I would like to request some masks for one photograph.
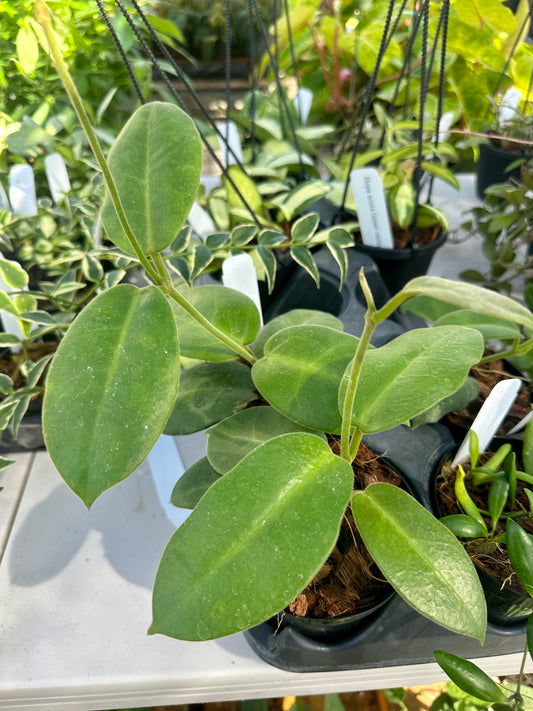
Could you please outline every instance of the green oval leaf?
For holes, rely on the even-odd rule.
[[[475,285],[458,281],[449,282],[450,280],[438,277],[429,277],[425,276],[415,278],[407,283],[399,293],[406,296],[413,296],[424,295],[466,309],[516,323],[529,329],[533,329],[533,315],[528,309],[512,299],[503,295]]]
[[[189,213],[197,194],[202,160],[202,148],[199,135],[192,119],[173,103],[151,102],[138,109],[125,125],[111,148],[108,158],[108,163],[130,226],[145,253],[158,253],[171,244],[180,230]],[[102,220],[110,239],[120,248],[129,254],[135,254],[119,223],[108,194],[102,208]]]
[[[449,325],[458,325],[477,329],[482,335],[485,341],[492,339],[512,340],[521,338],[521,332],[517,325],[499,318],[493,316],[485,315],[464,309],[459,309],[448,313],[435,321],[434,326]]]
[[[462,385],[472,365],[479,361],[483,352],[483,340],[477,331],[460,327],[447,326],[438,328],[416,329],[405,333],[380,348],[368,351],[365,355],[354,406],[352,422],[366,433],[378,432],[405,423],[455,391]],[[344,398],[345,382],[339,395]]]
[[[205,285],[182,290],[183,294],[192,305],[215,326],[226,335],[242,345],[250,344],[258,335],[261,325],[258,309],[250,298],[233,289],[217,285]],[[173,306],[179,334],[181,355],[193,359],[213,361],[226,361],[238,358],[235,352],[208,332],[191,316],[181,307],[173,302]]]
[[[142,463],[160,434],[172,408],[177,390],[179,370],[179,352],[175,322],[169,303],[157,287],[139,289],[130,285],[120,285],[102,293],[83,310],[73,323],[59,347],[48,374],[43,409],[43,425],[46,444],[52,460],[69,486],[89,505],[106,489],[123,479]]]
[[[220,478],[220,474],[213,468],[206,457],[203,457],[185,471],[175,485],[171,495],[171,503],[176,507],[188,509],[193,509],[208,489]]]
[[[437,662],[453,682],[462,690],[468,694],[484,701],[493,702],[505,702],[506,698],[503,692],[497,684],[484,672],[476,665],[471,662],[441,650],[435,650],[434,655]]]
[[[352,498],[352,508],[359,531],[371,554],[390,583],[412,607],[423,615],[450,630],[476,638],[483,642],[486,625],[486,611],[484,595],[475,569],[462,545],[452,533],[407,493],[396,487],[386,484],[376,483],[361,492],[356,492]]]
[[[507,521],[506,532],[506,542],[509,558],[513,568],[528,593],[533,597],[533,535],[529,534],[520,526],[516,522],[509,518]]]
[[[327,444],[314,435],[298,433],[282,435],[258,447],[210,488],[186,521],[173,536],[164,552],[155,581],[153,600],[153,622],[149,633],[160,633],[181,639],[202,640],[220,637],[248,628],[266,619],[287,605],[310,581],[318,571],[335,543],[353,484],[353,471],[348,463],[332,454]]]
[[[4,259],[0,259],[0,275],[6,284],[14,289],[22,289],[27,286],[29,279],[28,275],[18,262]]]
[[[247,409],[223,420],[209,430],[207,446],[207,457],[212,466],[221,474],[225,474],[235,466],[248,454],[261,444],[282,434],[307,430],[271,407],[261,406]]]
[[[338,405],[338,392],[345,370],[355,353],[359,340],[353,336],[324,326],[314,325],[301,325],[284,329],[274,334],[265,345],[265,357],[254,364],[252,374],[255,385],[266,400],[281,412],[302,425],[334,434],[340,432],[341,417]]]
[[[326,326],[341,331],[343,330],[343,325],[341,321],[334,316],[326,312],[303,309],[295,309],[282,314],[274,318],[265,325],[251,347],[255,355],[260,358],[264,356],[264,347],[269,338],[277,332],[287,327],[306,324],[310,325],[312,324]]]
[[[478,521],[465,514],[456,514],[443,517],[440,520],[455,536],[465,538],[471,538],[486,537],[486,529],[483,528]]]
[[[178,397],[164,430],[165,434],[176,435],[188,434],[202,430],[212,425],[242,409],[257,396],[252,382],[250,368],[241,362],[231,362],[223,363],[202,363],[183,372],[181,376]]]

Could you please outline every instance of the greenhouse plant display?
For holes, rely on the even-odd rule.
[[[214,468],[220,475],[172,538],[163,555],[155,583],[151,632],[191,640],[205,640],[249,628],[285,608],[316,575],[335,543],[348,504],[360,534],[380,569],[398,593],[422,614],[452,630],[484,640],[486,611],[477,575],[459,541],[407,492],[388,484],[374,484],[353,493],[353,464],[364,434],[381,432],[401,424],[458,389],[483,352],[483,339],[477,330],[459,325],[409,331],[377,349],[368,345],[375,328],[410,298],[423,294],[533,330],[532,313],[513,300],[470,285],[423,277],[412,281],[378,309],[362,272],[359,283],[368,309],[360,338],[342,332],[329,316],[299,311],[260,328],[259,312],[247,297],[221,286],[175,287],[166,268],[164,250],[173,242],[196,197],[201,164],[201,146],[193,122],[176,106],[155,102],[144,106],[131,116],[106,160],[59,53],[45,4],[36,2],[37,17],[45,29],[53,57],[103,173],[107,191],[102,220],[109,237],[143,266],[152,284],[140,289],[126,283],[108,288],[81,311],[62,340],[48,374],[44,404],[44,433],[50,457],[67,483],[89,507],[100,494],[129,475],[142,463],[167,423],[195,416],[200,430],[206,425],[205,412],[215,410],[220,421],[236,407],[261,401],[266,407],[254,407],[258,421],[245,437],[227,438]],[[180,355],[202,362],[180,372]],[[268,413],[284,424],[272,426]]]

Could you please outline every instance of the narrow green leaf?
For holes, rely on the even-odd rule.
[[[266,400],[282,413],[303,425],[323,432],[340,433],[341,417],[338,405],[338,390],[347,366],[355,354],[359,339],[328,327],[317,325],[301,325],[286,328],[274,334],[267,342],[264,349],[264,358],[256,362],[252,369],[252,377],[257,388]]]
[[[273,408],[266,406],[261,406],[247,409],[223,420],[209,430],[207,445],[207,457],[214,469],[221,474],[225,474],[235,466],[248,454],[261,444],[279,435],[294,432],[310,431],[283,415]]]
[[[530,615],[527,622],[527,644],[530,656],[533,660],[533,615]]]
[[[151,102],[137,110],[126,124],[113,144],[108,157],[108,163],[117,187],[129,224],[145,253],[158,253],[170,245],[176,237],[189,213],[197,193],[202,161],[202,148],[199,135],[192,119],[173,103]],[[129,254],[135,254],[119,223],[109,196],[107,196],[102,211],[103,224],[110,238],[116,245]]]
[[[231,245],[237,247],[242,247],[246,245],[254,239],[258,232],[258,226],[251,224],[248,225],[239,225],[232,230],[230,238]]]
[[[230,238],[230,234],[226,232],[222,232],[218,233],[213,233],[206,236],[205,241],[205,246],[210,250],[216,250],[226,246],[229,242]]]
[[[506,542],[509,558],[513,568],[528,593],[533,597],[533,535],[529,534],[520,526],[516,522],[509,518],[507,521],[506,532]]]
[[[514,322],[529,329],[533,329],[533,315],[527,308],[510,298],[478,286],[457,281],[452,281],[438,277],[429,277],[425,276],[415,278],[407,283],[400,293],[404,295],[412,296],[425,295],[462,308],[467,309],[508,321]]]
[[[348,463],[332,454],[327,444],[312,434],[284,434],[258,447],[210,488],[186,521],[173,536],[163,555],[155,581],[153,600],[153,622],[149,633],[160,633],[181,639],[202,640],[221,637],[250,627],[266,619],[289,603],[314,577],[335,543],[353,484],[353,471]]]
[[[260,316],[257,308],[251,299],[238,291],[217,285],[206,285],[186,289],[182,292],[193,306],[215,326],[226,335],[242,345],[250,344],[258,335],[260,328]],[[178,304],[172,303],[180,338],[180,350],[182,356],[200,360],[221,361],[237,359],[235,352],[208,332]]]
[[[454,486],[454,492],[458,502],[461,507],[466,514],[476,521],[484,532],[484,537],[488,537],[488,531],[482,515],[466,488],[465,483],[465,473],[463,467],[459,464],[457,469],[456,478]]]
[[[317,288],[320,288],[320,276],[316,265],[309,249],[303,246],[295,246],[290,249],[291,256],[298,264],[304,268],[315,281]]]
[[[501,703],[505,702],[506,698],[503,692],[497,684],[484,672],[476,665],[471,662],[441,650],[436,650],[434,655],[437,662],[453,682],[462,690],[468,694],[484,701]]]
[[[260,244],[257,249],[257,254],[264,268],[268,287],[268,294],[272,293],[274,286],[277,268],[277,264],[276,259],[270,250]]]
[[[376,483],[361,492],[356,492],[352,498],[352,508],[359,531],[371,554],[386,577],[401,596],[416,610],[433,621],[453,631],[477,638],[483,643],[486,625],[486,611],[484,595],[476,571],[462,545],[450,531],[409,495],[397,487],[386,484]]]
[[[522,451],[522,456],[524,468],[527,473],[533,476],[533,417],[527,425],[525,429]]]
[[[279,231],[270,229],[265,229],[260,232],[258,236],[258,240],[259,244],[265,247],[276,247],[281,245],[287,241],[287,236],[283,233]]]
[[[130,285],[120,285],[102,293],[79,314],[61,343],[48,373],[43,409],[43,425],[48,451],[58,470],[71,488],[89,505],[106,489],[129,475],[145,458],[160,434],[171,410],[176,396],[179,371],[179,352],[175,322],[170,305],[159,289],[152,287],[138,289]]]
[[[4,259],[0,259],[0,275],[8,286],[12,287],[14,289],[22,289],[28,285],[29,278],[28,275],[18,262]]]
[[[190,280],[193,281],[198,277],[213,260],[213,256],[209,248],[204,243],[199,243],[194,246],[192,256],[192,264],[190,267]]]
[[[483,352],[483,341],[478,331],[457,326],[444,326],[437,328],[412,330],[401,335],[380,348],[368,351],[365,356],[355,401],[352,421],[365,433],[378,432],[406,422],[457,390],[463,383],[472,365],[479,361]],[[341,402],[344,396],[345,386],[344,381],[340,393]]]
[[[339,245],[335,240],[328,240],[326,244],[328,248],[338,265],[340,270],[339,291],[341,290],[346,278],[348,267],[348,258],[345,249]]]
[[[504,474],[497,476],[490,488],[488,496],[488,507],[493,525],[493,532],[502,513],[508,498],[510,490],[510,485]]]
[[[293,223],[291,230],[291,240],[294,245],[300,245],[305,244],[310,241],[317,229],[319,222],[319,216],[315,213],[311,213],[301,217]]]
[[[164,430],[165,434],[177,435],[188,434],[202,430],[239,411],[257,397],[251,378],[250,368],[243,363],[231,361],[226,363],[202,363],[181,373],[178,397]]]
[[[521,332],[517,325],[503,319],[481,314],[464,309],[458,309],[446,314],[434,322],[434,326],[449,325],[459,325],[474,328],[480,331],[485,341],[492,339],[512,340],[521,338]]]
[[[0,471],[4,470],[11,465],[15,463],[15,460],[10,459],[2,456],[0,456]],[[1,492],[3,487],[1,488],[0,489]]]
[[[475,469],[477,465],[479,457],[479,439],[477,434],[475,430],[471,429],[469,435],[469,451],[471,468]]]
[[[171,503],[176,507],[188,509],[193,509],[208,489],[220,478],[220,474],[213,468],[206,457],[203,457],[184,472],[175,485],[171,495]]]

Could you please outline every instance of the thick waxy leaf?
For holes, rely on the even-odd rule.
[[[187,509],[193,509],[205,493],[221,476],[218,472],[214,470],[206,457],[203,457],[189,468],[180,478],[175,485],[171,495],[171,502],[174,506]]]
[[[487,533],[486,528],[483,528],[479,522],[466,514],[456,514],[443,517],[440,520],[455,536],[466,538],[471,538],[486,537]]]
[[[411,426],[415,427],[425,423],[436,423],[446,414],[450,412],[460,412],[466,408],[470,402],[478,396],[480,391],[479,381],[468,375],[466,379],[456,392],[440,401],[416,417],[411,420]]]
[[[362,492],[356,492],[352,498],[352,508],[359,531],[371,554],[388,580],[402,597],[418,612],[448,629],[483,641],[486,627],[486,610],[484,596],[476,571],[462,545],[453,534],[423,507],[404,491],[391,485],[378,483],[370,486]]]
[[[512,340],[521,338],[521,332],[517,325],[505,320],[491,316],[479,314],[475,312],[464,309],[460,309],[448,313],[437,320],[434,324],[435,326],[448,325],[459,325],[474,328],[480,331],[485,341],[492,339]]]
[[[266,619],[288,604],[316,574],[335,543],[353,484],[351,465],[332,454],[327,444],[314,435],[298,433],[282,435],[258,447],[209,489],[190,516],[172,537],[163,555],[155,581],[153,601],[153,621],[150,631],[182,639],[199,640],[221,637],[250,627]]]
[[[160,434],[171,410],[176,396],[179,371],[179,353],[176,329],[171,307],[160,291],[154,287],[139,289],[129,285],[119,285],[101,294],[83,310],[73,323],[59,347],[48,374],[44,401],[43,424],[47,448],[58,470],[72,489],[89,505],[106,489],[129,475],[145,458]]]
[[[358,338],[324,326],[302,325],[284,329],[274,334],[265,345],[265,357],[253,365],[252,376],[256,387],[266,400],[281,412],[299,423],[311,428],[331,433],[340,433],[341,417],[338,405],[338,390],[346,368],[356,352]]]
[[[530,595],[533,596],[533,535],[529,534],[512,519],[508,519],[506,529],[506,543],[510,561],[518,577]]]
[[[413,296],[424,295],[435,298],[463,309],[467,309],[522,325],[528,329],[533,329],[533,315],[527,308],[510,298],[475,285],[463,282],[453,281],[438,277],[417,277],[407,283],[400,293]]]
[[[352,422],[366,433],[378,432],[406,422],[457,390],[465,379],[471,366],[481,358],[483,350],[483,340],[477,331],[456,326],[446,326],[437,328],[412,330],[401,335],[381,348],[368,351],[365,356],[355,401]],[[344,386],[341,390],[341,398],[344,394]]]
[[[27,274],[18,262],[4,259],[0,259],[0,274],[6,284],[15,289],[23,289],[28,283],[29,278]]]
[[[533,474],[533,418],[527,425],[524,434],[524,438],[522,452],[522,457],[525,471],[529,474]]]
[[[456,309],[453,305],[447,304],[437,299],[421,295],[409,299],[399,308],[400,312],[410,312],[420,316],[422,318],[431,323],[435,323],[439,318],[450,312],[454,312]]]
[[[533,659],[533,614],[528,618],[527,627],[527,641],[529,653],[531,658]]]
[[[130,226],[138,242],[146,253],[160,252],[172,243],[187,218],[197,193],[202,161],[202,150],[200,138],[192,119],[174,104],[157,102],[151,102],[138,109],[126,124],[114,143],[109,154],[108,163]],[[129,254],[135,254],[119,223],[108,194],[102,212],[103,224],[111,240]]]
[[[491,702],[505,702],[505,695],[498,685],[484,672],[476,665],[471,662],[441,650],[436,650],[434,655],[437,662],[453,682],[462,690],[468,694],[484,701]]]
[[[250,344],[257,336],[261,327],[259,311],[251,299],[236,290],[216,285],[206,285],[183,290],[183,294],[194,307],[225,335],[230,336],[241,345]],[[173,302],[173,306],[180,338],[180,355],[199,360],[222,361],[237,359],[237,354],[208,332],[180,306]]]
[[[249,367],[239,362],[229,362],[227,363],[203,363],[184,371],[181,376],[178,397],[164,430],[165,434],[176,435],[189,434],[206,428],[242,409],[257,396],[252,381]]]
[[[269,338],[277,332],[287,327],[305,324],[311,325],[312,324],[326,326],[341,331],[343,330],[343,325],[341,321],[332,315],[326,312],[303,309],[295,309],[274,318],[265,325],[251,347],[254,353],[258,357],[263,357],[264,353],[264,347]]]
[[[271,407],[262,406],[247,409],[223,420],[209,431],[207,446],[207,457],[212,466],[221,474],[225,474],[235,466],[248,454],[261,444],[282,434],[306,431],[306,429],[283,415]]]
[[[295,262],[302,266],[315,281],[317,288],[320,288],[320,274],[309,249],[303,246],[295,246],[290,249],[290,253]]]

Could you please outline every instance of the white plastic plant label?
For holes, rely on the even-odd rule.
[[[435,143],[438,137],[439,143],[448,141],[449,135],[449,131],[455,120],[455,116],[453,112],[446,112],[442,114],[439,122],[438,129],[437,133],[435,137]]]
[[[71,186],[65,163],[63,157],[57,153],[52,153],[44,157],[45,169],[49,186],[53,201],[57,204],[63,200],[66,195],[71,190]]]
[[[302,126],[306,124],[310,111],[313,99],[313,91],[304,87],[300,88],[293,101],[296,110],[300,119]]]
[[[516,398],[521,386],[521,380],[516,378],[501,381],[495,385],[483,404],[470,429],[477,434],[479,442],[479,452],[486,450]],[[452,462],[452,469],[456,468],[458,464],[469,456],[469,450],[470,430],[466,436]]]
[[[2,184],[0,182],[0,209],[3,210],[9,210],[10,208],[9,199],[8,201],[7,195]]]
[[[515,119],[517,110],[519,109],[521,98],[521,94],[519,90],[511,86],[504,94],[500,107],[499,106],[498,123],[502,126],[508,126]]]
[[[217,126],[221,135],[218,136],[219,146],[222,153],[222,160],[226,167],[228,167],[238,162],[243,163],[242,147],[236,124],[232,121],[218,121]]]
[[[35,186],[33,171],[30,165],[26,164],[17,164],[12,167],[9,174],[9,198],[13,212],[28,217],[38,215]]]
[[[254,264],[250,255],[243,253],[226,258],[222,265],[222,281],[223,285],[241,292],[253,300],[257,307],[261,317],[261,326],[263,322],[262,310],[257,280],[257,276]]]
[[[201,207],[197,202],[194,202],[188,217],[188,222],[195,234],[203,239],[208,234],[216,232],[216,227],[208,212]]]
[[[389,216],[384,192],[380,176],[377,170],[371,167],[353,169],[350,175],[351,187],[355,202],[362,240],[365,245],[388,249],[392,249],[394,245]]]

